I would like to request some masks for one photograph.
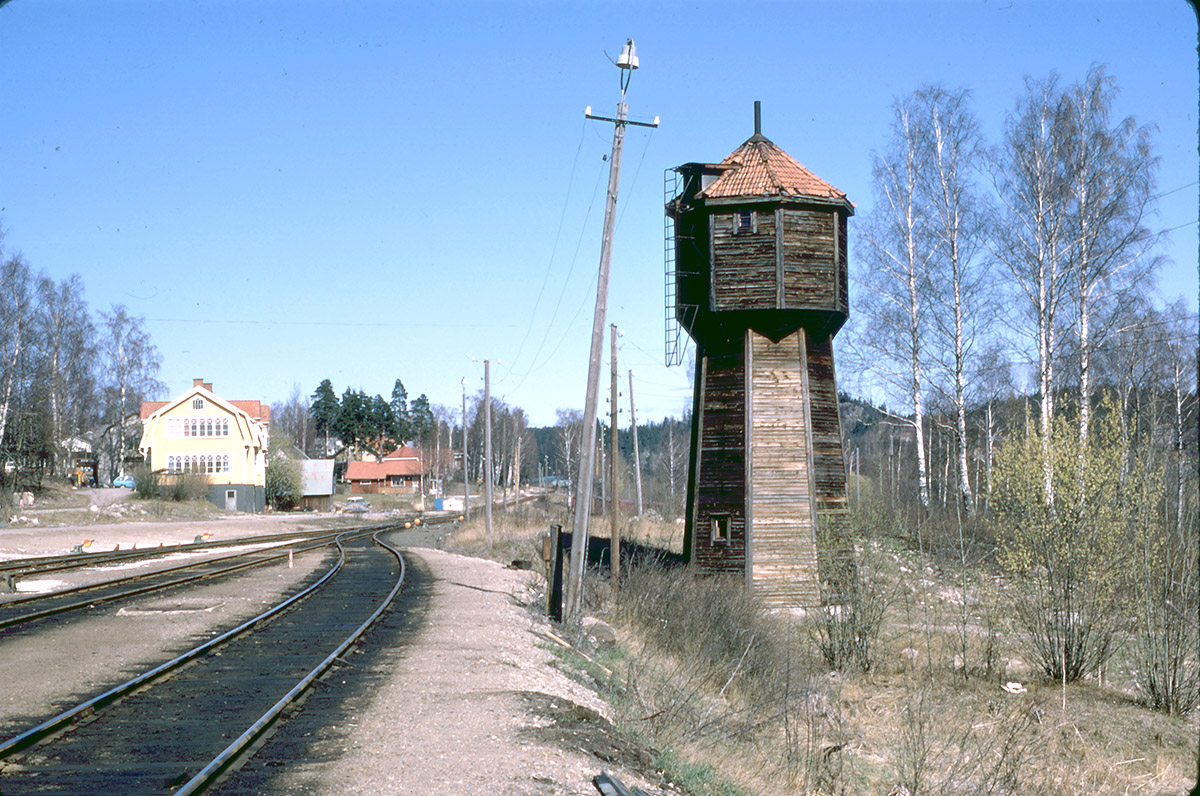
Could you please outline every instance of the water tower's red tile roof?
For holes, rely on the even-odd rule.
[[[790,196],[850,204],[844,193],[815,175],[764,136],[754,135],[724,159],[722,165],[734,167],[727,170],[701,193],[705,198],[721,198],[775,196]]]

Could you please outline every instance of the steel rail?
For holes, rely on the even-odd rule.
[[[0,611],[12,606],[63,595],[91,590],[184,570],[207,564],[233,560],[274,548],[287,546],[288,542],[284,541],[276,545],[269,545],[252,550],[226,554],[138,573],[84,585],[47,592],[33,593],[0,601]],[[88,562],[83,566],[94,566],[98,568],[121,563],[119,559]],[[331,539],[345,531],[332,531],[326,534],[326,539]],[[330,543],[326,541],[317,546]],[[171,553],[179,552],[176,548]],[[147,560],[153,557],[147,556]]]
[[[64,597],[72,594],[113,587],[125,582],[158,577],[174,572],[186,570],[257,554],[275,547],[281,548],[288,546],[288,541],[257,550],[214,557],[128,576],[46,593],[28,595],[0,601],[0,616],[11,607],[41,600]],[[185,584],[199,579],[222,576],[241,569],[268,563],[283,557],[284,553],[236,567],[215,571],[114,595],[86,600],[38,612],[0,619],[0,630],[27,622],[74,610]],[[322,531],[324,541],[314,541],[306,547],[299,548],[297,552],[305,552],[328,545],[336,537],[349,531],[368,533],[399,528],[400,524],[413,521],[405,515],[386,523],[379,523],[348,529]],[[426,518],[424,525],[438,525],[456,522],[456,515]],[[279,539],[279,536],[264,535],[244,538],[239,542],[231,541],[224,546],[251,543],[258,540]],[[294,541],[296,537],[286,536],[284,540]],[[413,518],[419,523],[421,518]]]
[[[336,541],[340,554],[337,562],[318,580],[306,588],[232,629],[146,672],[97,696],[87,700],[40,724],[0,743],[0,760],[28,747],[69,724],[80,716],[90,714],[138,688],[157,679],[251,629],[255,626],[315,592],[341,569],[345,561],[345,550],[340,537]],[[362,533],[361,531],[348,531],[342,536],[349,536]]]
[[[399,563],[399,573],[396,583],[374,612],[333,651],[225,749],[171,796],[187,796],[198,793],[210,785],[273,724],[280,714],[322,674],[373,624],[391,603],[403,585],[406,571],[404,558],[396,548],[379,539],[380,530],[372,535],[373,541],[393,554]]]
[[[341,529],[330,528],[311,531],[301,531],[277,534],[267,534],[216,541],[181,543],[170,546],[146,547],[140,549],[132,548],[116,551],[100,551],[15,559],[0,562],[0,577],[7,575],[16,578],[122,562],[152,559],[178,553],[220,549],[264,542],[294,541],[338,533]]]
[[[262,534],[217,541],[181,543],[171,547],[150,547],[117,551],[101,551],[0,561],[0,578],[8,576],[16,580],[26,576],[140,560],[149,560],[182,552],[199,552],[252,544],[277,542],[282,543],[310,538],[334,536],[351,528],[343,527],[275,534]],[[411,517],[401,516],[386,522],[388,526],[409,521]],[[354,528],[378,527],[381,523],[375,523],[368,526],[359,525]]]
[[[224,576],[238,571],[268,564],[286,557],[289,553],[281,552],[216,570],[192,574],[162,583],[155,583],[114,594],[91,598],[38,611],[0,619],[0,630],[82,608],[94,606],[129,598],[202,580]],[[71,594],[118,586],[122,583],[146,579],[262,553],[263,549],[193,562],[124,578],[120,578],[46,594],[33,596],[0,604],[0,609],[10,605],[19,605],[32,600],[66,596]],[[328,546],[347,534],[365,535],[372,531],[356,530],[330,534],[329,540],[312,543],[298,550],[302,553]]]

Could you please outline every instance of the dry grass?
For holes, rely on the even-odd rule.
[[[41,489],[35,495],[35,508],[60,508],[81,507],[86,509],[89,500],[86,494],[57,479],[47,478],[43,480]],[[11,499],[11,495],[7,496]]]
[[[471,519],[461,524],[444,538],[443,545],[448,551],[485,558],[508,564],[517,560],[530,562],[535,567],[540,569],[542,557],[541,536],[547,532],[551,523],[563,524],[562,512],[552,506],[536,503],[509,507],[508,512],[495,507],[492,514],[492,532],[488,536],[483,510],[473,508]]]
[[[683,541],[684,527],[682,519],[677,522],[671,522],[660,519],[644,518],[635,518],[625,522],[622,528],[622,538],[647,546],[677,554],[683,554]]]
[[[611,603],[611,592],[598,577],[587,584],[589,610],[621,628],[621,646],[595,652],[615,675],[609,685],[623,730],[666,752],[665,759],[709,765],[691,793],[885,794],[902,784],[912,796],[1130,794],[1157,796],[1187,792],[1195,780],[1198,716],[1174,717],[1146,709],[1134,697],[1132,665],[1115,656],[1102,683],[1090,679],[1066,687],[1042,681],[1021,658],[1022,640],[1009,612],[1013,586],[977,567],[968,573],[884,540],[865,543],[858,551],[880,591],[891,595],[869,673],[830,672],[803,617],[768,613],[734,583],[641,565],[625,569],[619,606]],[[485,539],[480,518],[464,526],[448,541],[449,548],[506,562],[540,557],[539,537],[552,521],[568,525],[560,508],[494,514],[493,538]],[[678,551],[683,535],[673,524],[630,523],[628,538]],[[1007,693],[1003,684],[1020,681],[1025,693]]]

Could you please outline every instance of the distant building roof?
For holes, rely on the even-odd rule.
[[[143,421],[159,410],[170,405],[182,402],[195,393],[203,391],[214,398],[218,398],[212,388],[212,383],[207,383],[200,379],[194,379],[193,387],[179,396],[169,401],[142,401],[140,415]],[[220,399],[244,412],[252,418],[267,424],[270,420],[270,406],[257,400],[236,400]]]
[[[845,193],[818,177],[761,134],[755,134],[722,161],[721,165],[727,167],[715,181],[700,193],[707,199],[776,196],[787,196],[843,204],[852,210],[854,206],[847,199]]]
[[[345,478],[352,481],[371,480],[381,480],[392,475],[421,475],[424,469],[419,458],[389,459],[385,458],[382,462],[366,461],[353,461],[348,463],[345,474]]]
[[[383,461],[404,460],[420,460],[422,455],[420,450],[411,446],[400,446],[383,457]]]

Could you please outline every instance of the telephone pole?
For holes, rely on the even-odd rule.
[[[586,444],[581,458],[575,505],[570,566],[565,614],[569,620],[578,620],[582,609],[583,573],[587,550],[588,524],[592,491],[592,475],[595,459],[595,431],[597,420],[597,400],[602,352],[603,327],[605,322],[611,254],[622,149],[626,124],[657,128],[657,118],[653,124],[628,121],[625,97],[633,71],[639,67],[633,40],[629,38],[615,63],[621,71],[621,97],[615,118],[592,116],[589,107],[585,113],[586,118],[614,122],[614,131],[597,288],[597,296],[592,332],[583,428],[587,430]]]
[[[517,430],[516,439],[514,463],[514,507],[519,510],[520,490],[521,442],[521,435],[519,430]],[[507,505],[505,509],[507,512]]]
[[[470,520],[469,488],[468,447],[467,441],[466,386],[465,376],[462,380],[462,464],[464,487],[464,520]]]
[[[620,558],[620,529],[619,484],[618,407],[617,326],[613,323],[610,327],[611,343],[610,432],[610,475],[612,502],[611,501],[610,532],[611,543],[610,550],[611,575],[614,599],[619,592]]]
[[[485,434],[485,538],[490,540],[492,536],[492,487],[493,467],[492,454],[490,398],[490,360],[484,359],[485,390],[484,397]]]
[[[633,373],[631,369],[628,373],[630,395],[631,421],[634,466],[636,489],[636,501],[637,517],[641,516],[644,510],[643,505],[642,477],[640,470],[640,455],[633,387]]]

